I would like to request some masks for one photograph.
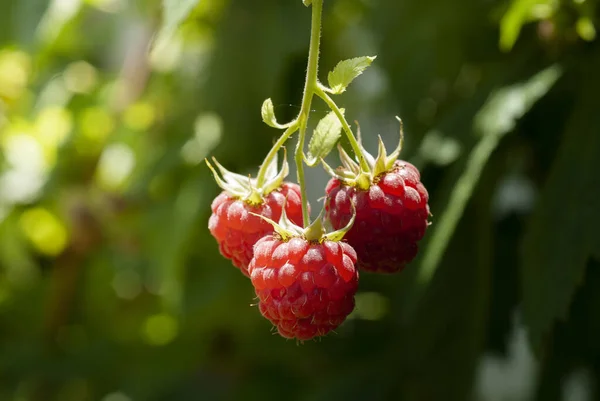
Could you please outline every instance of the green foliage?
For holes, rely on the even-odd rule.
[[[163,6],[163,22],[158,34],[157,45],[158,46],[164,45],[164,42],[168,40],[176,31],[181,23],[187,18],[194,8],[201,0],[162,0]]]
[[[511,131],[514,127],[517,119],[521,118],[534,104],[537,100],[546,94],[558,78],[559,72],[556,67],[551,67],[530,78],[527,82],[500,89],[491,95],[475,117],[474,130],[481,138],[470,154],[464,171],[456,183],[441,217],[434,228],[419,272],[419,280],[421,284],[426,284],[431,278],[445,251],[473,191],[489,158],[503,136]]]
[[[271,127],[276,128],[285,128],[285,126],[278,123],[275,116],[274,107],[271,99],[269,98],[263,102],[261,109],[261,113],[262,119],[265,123]]]
[[[416,260],[397,276],[362,274],[356,312],[332,336],[300,345],[274,336],[254,305],[256,296],[247,280],[222,257],[207,229],[211,202],[220,191],[203,161],[212,155],[236,174],[254,177],[277,132],[265,126],[258,111],[265,97],[279,100],[263,103],[263,120],[278,128],[298,115],[307,65],[311,11],[299,1],[202,0],[198,1],[98,0],[68,2],[0,1],[0,400],[62,401],[169,400],[368,400],[449,401],[511,399],[546,401],[568,396],[572,375],[587,378],[589,399],[597,399],[600,380],[600,253],[598,76],[598,1],[556,2],[516,0],[502,4],[469,0],[457,4],[446,0],[373,2],[354,0],[325,1],[321,67],[337,66],[328,82],[349,121],[359,120],[366,149],[376,149],[379,134],[387,144],[397,141],[396,114],[404,121],[405,142],[400,158],[417,164],[430,195],[431,223]],[[339,127],[321,101],[312,102],[309,121],[322,121],[307,148],[315,160],[327,154],[339,137]],[[321,168],[305,169],[312,212],[317,215],[327,177]],[[378,53],[378,66],[344,89],[373,59],[337,61],[358,55]],[[523,329],[537,355],[528,355],[529,345],[516,341]],[[534,394],[509,394],[524,383]]]
[[[571,301],[578,287],[583,283],[585,268],[591,257],[600,260],[600,240],[598,234],[600,223],[600,211],[598,200],[600,196],[600,145],[600,123],[597,112],[597,94],[600,89],[597,79],[590,79],[599,66],[597,58],[592,64],[583,68],[582,75],[586,77],[581,83],[580,99],[566,125],[564,137],[544,187],[537,209],[533,215],[524,244],[523,273],[522,277],[524,318],[528,325],[531,338],[537,350],[543,349],[543,339],[549,336],[557,319],[566,319]]]
[[[513,0],[509,8],[503,17],[500,24],[501,31],[500,38],[500,47],[506,51],[510,50],[514,45],[517,40],[523,25],[531,20],[535,20],[535,9],[539,16],[540,10],[547,17],[552,14],[557,6],[558,1],[552,0]]]
[[[337,143],[341,136],[342,129],[342,125],[336,114],[332,111],[319,121],[311,137],[308,148],[307,163],[310,166],[314,166],[319,163],[320,160],[325,158],[331,151]],[[345,109],[341,109],[342,115]]]
[[[373,61],[375,60],[376,56],[368,57],[357,57],[339,62],[336,66],[328,75],[328,82],[333,94],[339,94],[344,92],[349,84],[356,78],[363,73],[366,68],[370,66]]]

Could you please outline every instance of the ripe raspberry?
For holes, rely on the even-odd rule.
[[[271,192],[266,196],[261,204],[256,205],[230,195],[225,191],[216,197],[211,206],[212,214],[209,219],[209,230],[218,243],[220,252],[223,256],[231,260],[233,264],[241,270],[244,275],[249,276],[248,267],[253,255],[253,247],[258,240],[266,235],[273,233],[273,226],[253,213],[275,220],[280,220],[284,203],[287,216],[296,224],[302,224],[302,216],[300,192],[300,188],[297,184],[284,182],[280,188]]]
[[[354,308],[354,295],[357,289],[358,274],[354,266],[356,262],[356,254],[350,245],[344,242],[331,241],[326,239],[321,242],[309,241],[301,237],[294,236],[285,241],[279,235],[275,234],[264,237],[256,243],[254,256],[248,268],[259,301],[259,308],[262,315],[273,323],[283,337],[305,340],[324,335],[339,326]]]
[[[351,200],[354,204],[356,212],[355,222],[345,238],[356,250],[358,257],[357,267],[368,271],[392,273],[402,270],[416,255],[418,250],[417,242],[424,236],[428,224],[427,219],[429,214],[428,197],[427,191],[421,182],[418,170],[411,164],[397,159],[391,170],[377,177],[367,190],[362,190],[356,187],[346,185],[336,178],[330,180],[326,189],[326,210],[333,227],[338,228],[346,226],[352,214]]]
[[[221,254],[232,261],[235,266],[239,268],[244,275],[249,276],[248,266],[253,255],[253,246],[261,237],[274,232],[273,226],[259,217],[260,215],[272,220],[279,220],[282,216],[282,208],[285,203],[285,211],[290,220],[295,223],[302,224],[301,190],[298,184],[283,182],[289,171],[285,155],[281,170],[277,172],[277,156],[267,165],[262,165],[258,178],[254,179],[227,171],[213,157],[213,161],[223,178],[217,172],[207,160],[206,163],[211,170],[217,183],[224,191],[212,201],[212,214],[209,219],[209,230],[218,243]]]
[[[333,177],[327,185],[325,204],[326,214],[335,229],[347,225],[355,211],[355,223],[346,235],[346,241],[356,249],[358,257],[357,267],[368,271],[392,273],[400,271],[416,256],[418,249],[417,243],[425,234],[429,218],[428,192],[420,181],[420,174],[416,167],[409,163],[398,159],[402,147],[403,135],[401,126],[399,145],[389,156],[380,137],[377,159],[369,154],[360,143],[360,131],[358,144],[360,153],[356,156],[363,163],[357,163],[340,147],[340,156],[343,166],[334,171],[330,166],[323,164]]]

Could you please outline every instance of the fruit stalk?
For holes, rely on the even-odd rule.
[[[257,187],[262,187],[265,183],[266,175],[269,166],[276,155],[283,145],[289,138],[298,128],[298,124],[295,120],[284,132],[280,138],[276,142],[268,153],[260,167],[257,177]]]
[[[304,173],[303,157],[303,153],[307,124],[313,96],[318,84],[317,78],[318,72],[318,62],[320,45],[321,23],[322,16],[323,0],[313,0],[312,5],[311,33],[307,72],[301,110],[297,120],[299,124],[299,135],[295,155],[295,159],[297,170],[298,183],[301,189],[303,220],[304,227],[310,226],[310,218],[308,212],[308,203]]]
[[[365,172],[369,171],[369,166],[360,148],[359,144],[350,127],[343,114],[339,108],[333,100],[320,86],[316,87],[315,94],[321,98],[336,115],[340,121],[340,122],[355,155],[359,162],[361,169]]]

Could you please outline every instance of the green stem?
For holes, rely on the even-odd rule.
[[[315,94],[325,101],[330,108],[336,115],[340,121],[342,125],[343,129],[356,156],[360,164],[361,168],[365,172],[369,172],[370,168],[352,131],[343,114],[339,108],[330,96],[325,92],[321,86],[318,86],[315,90]]]
[[[265,183],[266,177],[266,173],[271,162],[283,145],[292,134],[298,129],[298,124],[295,120],[284,132],[282,135],[273,146],[265,158],[263,162],[260,167],[257,178],[257,187],[262,187]]]
[[[301,190],[303,221],[304,228],[310,226],[310,217],[308,211],[308,203],[305,179],[304,174],[303,153],[307,124],[311,106],[312,98],[318,88],[318,82],[317,78],[318,70],[318,63],[320,43],[321,23],[322,16],[323,0],[312,0],[311,34],[307,72],[301,110],[296,120],[299,124],[299,135],[295,155],[295,160],[297,168],[297,174],[298,180]]]

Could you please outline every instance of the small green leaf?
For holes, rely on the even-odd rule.
[[[284,129],[286,126],[278,123],[275,116],[274,111],[274,107],[271,99],[269,98],[263,102],[261,109],[262,120],[268,125],[274,128]]]
[[[315,166],[321,158],[325,158],[331,151],[341,136],[342,124],[334,112],[329,112],[325,117],[321,119],[317,125],[309,143],[309,149],[307,159],[306,161],[309,166]],[[344,109],[341,109],[343,114]]]
[[[550,17],[555,11],[558,3],[551,0],[514,0],[500,22],[500,50],[507,51],[511,50],[518,38],[522,27],[530,21]]]
[[[170,38],[180,25],[189,15],[194,8],[199,2],[201,0],[163,0],[163,21],[155,42],[155,47],[158,47],[166,42]]]
[[[347,86],[357,77],[362,74],[365,69],[375,60],[376,56],[370,57],[359,57],[346,60],[339,62],[333,70],[328,75],[328,80],[331,91],[335,94],[339,94],[345,91]]]
[[[303,0],[303,4],[308,7],[308,6],[312,4],[312,0]]]

